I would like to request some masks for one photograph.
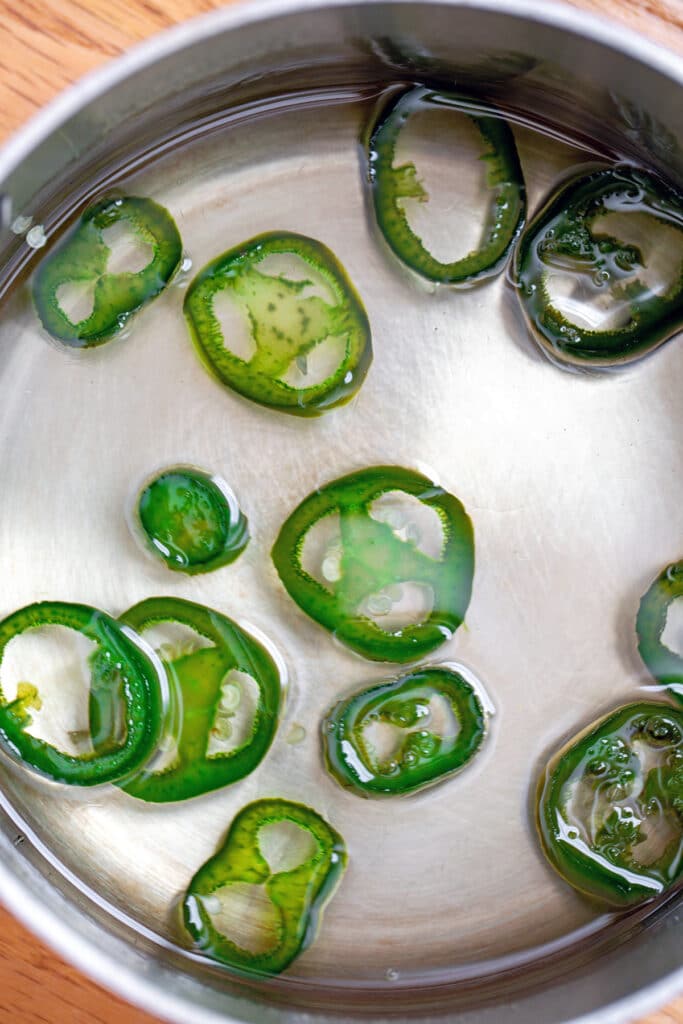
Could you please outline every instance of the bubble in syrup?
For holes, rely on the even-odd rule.
[[[302,742],[306,736],[306,729],[299,723],[292,723],[292,724],[285,738],[287,743],[290,745],[296,745]]]

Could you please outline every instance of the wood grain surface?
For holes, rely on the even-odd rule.
[[[139,40],[190,17],[225,5],[219,0],[23,0],[0,0],[0,141],[67,85]],[[39,942],[0,907],[0,1024],[148,1024],[155,1024],[155,1019],[131,1007],[89,981]],[[683,0],[568,0],[573,5],[623,23],[683,54]],[[683,998],[679,1000],[638,1024],[683,1024]]]

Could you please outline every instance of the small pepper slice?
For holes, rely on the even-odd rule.
[[[307,497],[284,522],[272,550],[272,558],[283,585],[302,610],[348,646],[370,660],[402,662],[414,661],[444,643],[462,623],[471,593],[474,564],[474,546],[471,522],[459,500],[423,475],[403,468],[379,466],[357,472],[333,481]],[[412,540],[399,538],[391,525],[371,516],[371,504],[382,495],[396,491],[411,495],[438,514],[443,534],[440,558],[432,558],[420,550]],[[434,604],[423,620],[391,631],[383,628],[361,610],[364,601],[388,587],[413,581],[431,589]],[[325,586],[302,567],[302,553],[306,534],[324,515],[339,513],[341,553],[338,578]]]
[[[305,236],[284,232],[271,232],[256,237],[214,259],[194,278],[186,294],[184,309],[192,340],[206,368],[224,384],[249,399],[279,411],[305,416],[318,415],[349,400],[361,386],[372,360],[370,325],[361,301],[340,263],[326,245]],[[214,308],[214,300],[221,292],[229,295],[248,322],[255,348],[252,358],[242,359],[230,350],[230,338],[225,338]],[[284,274],[270,274],[258,268],[265,258],[278,255],[297,258],[321,279],[333,298],[333,303],[316,294],[304,294],[317,283],[305,277],[294,280]],[[309,360],[321,344],[335,338],[343,344],[335,366],[321,382],[305,385]],[[298,385],[286,382],[285,377],[297,366],[302,376]]]
[[[213,610],[179,598],[149,598],[134,606],[120,617],[121,622],[141,635],[153,625],[163,622],[181,623],[211,642],[212,646],[186,650],[159,651],[170,685],[170,698],[164,739],[172,744],[172,762],[155,771],[154,761],[120,785],[123,790],[135,798],[157,803],[185,800],[231,784],[243,778],[256,768],[270,748],[278,724],[281,701],[281,679],[276,663],[264,647],[229,618]],[[246,673],[258,688],[252,719],[247,725],[245,738],[232,748],[209,753],[208,748],[212,735],[227,741],[244,695],[241,682],[234,672]],[[91,731],[96,738],[110,734],[112,727],[106,706],[91,704]]]
[[[371,133],[368,151],[368,176],[371,186],[375,213],[380,230],[395,255],[415,273],[432,282],[449,285],[472,283],[500,272],[523,225],[526,209],[525,185],[513,134],[507,123],[498,117],[475,115],[473,105],[462,97],[417,86],[392,98],[382,111]],[[478,130],[485,148],[481,158],[487,164],[486,183],[491,199],[483,215],[483,239],[480,247],[463,257],[448,263],[439,262],[425,247],[422,240],[411,228],[402,200],[413,198],[425,203],[429,197],[417,176],[417,169],[412,161],[394,167],[397,145],[408,120],[422,112],[436,109],[464,113]]]
[[[619,708],[576,737],[552,759],[542,779],[539,792],[538,823],[543,849],[552,866],[575,888],[608,904],[625,906],[649,900],[665,892],[683,876],[683,711],[662,703],[639,703]]]
[[[143,764],[155,752],[164,711],[159,672],[136,641],[135,635],[108,615],[89,606],[59,602],[42,602],[22,608],[0,622],[0,665],[9,641],[28,631],[48,626],[61,626],[78,632],[99,646],[92,656],[91,700],[108,702],[112,708],[111,722],[115,727],[103,737],[100,749],[81,755],[67,754],[46,741],[36,738],[26,731],[31,724],[30,708],[40,708],[39,691],[33,684],[23,683],[16,698],[8,702],[0,695],[0,746],[35,772],[59,782],[73,785],[90,786],[119,780]]]
[[[621,240],[595,224],[601,216],[613,215],[640,218],[647,214],[656,229],[657,223],[680,231],[683,245],[683,196],[662,180],[639,168],[621,165],[578,176],[552,195],[526,228],[516,249],[513,273],[517,293],[534,339],[555,362],[581,366],[605,367],[632,362],[661,345],[683,326],[683,262],[680,257],[667,290],[659,290],[646,282],[643,276],[647,265],[639,247]],[[554,305],[548,287],[553,273],[558,271],[572,278],[578,297],[604,302],[607,287],[610,298],[624,305],[626,321],[598,330],[574,321]]]
[[[123,197],[103,200],[87,210],[73,229],[40,263],[33,282],[33,300],[40,320],[51,336],[72,347],[94,347],[107,341],[120,331],[131,316],[162,292],[175,273],[182,259],[182,242],[174,220],[166,209],[149,198]],[[139,272],[109,273],[106,266],[112,251],[103,237],[103,230],[122,222],[128,224],[141,241],[151,246],[153,255],[149,263]],[[73,324],[60,305],[58,294],[61,285],[94,283],[94,305],[91,313],[83,320]]]
[[[267,974],[279,974],[314,941],[319,928],[323,910],[339,883],[348,861],[343,839],[317,812],[301,804],[275,798],[258,800],[241,810],[232,823],[224,843],[218,852],[199,869],[190,882],[183,901],[183,923],[198,947],[211,958],[239,971]],[[215,926],[206,905],[218,890],[235,883],[262,884],[276,912],[277,918],[273,948],[265,952],[252,953],[233,942]],[[278,822],[289,822],[305,830],[315,842],[314,852],[294,868],[273,873],[259,846],[259,833],[264,826]]]
[[[444,780],[462,769],[480,749],[486,733],[486,714],[474,687],[457,672],[446,666],[434,666],[417,670],[392,681],[376,684],[337,703],[328,713],[323,722],[323,745],[327,768],[340,784],[364,796],[398,795],[414,792]],[[382,727],[393,726],[397,734],[395,746],[388,757],[380,758],[372,742],[370,731],[376,725]],[[435,700],[445,702],[452,721],[445,721],[443,731],[433,725],[435,714],[432,705]]]
[[[683,596],[683,560],[667,566],[653,582],[641,600],[636,623],[636,631],[639,639],[638,650],[646,666],[659,685],[667,688],[679,701],[683,702],[683,658],[664,644],[661,638],[666,626],[668,610],[673,601]]]
[[[249,540],[248,523],[230,489],[218,478],[188,466],[176,466],[156,475],[140,492],[137,503],[137,517],[148,546],[152,552],[163,560],[169,569],[190,574],[209,572],[233,562],[245,548]]]

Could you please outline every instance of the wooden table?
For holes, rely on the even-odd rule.
[[[142,38],[187,18],[222,6],[221,0],[0,0],[0,141],[66,85]],[[120,1024],[155,1024],[155,1019],[130,1007],[88,980],[52,953],[0,908],[0,1024]],[[572,4],[622,22],[683,54],[683,0],[569,0]],[[683,1024],[683,1002],[682,998],[639,1024]]]

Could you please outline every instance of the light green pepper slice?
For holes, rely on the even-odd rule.
[[[245,397],[276,410],[302,416],[315,416],[350,400],[361,385],[372,361],[370,326],[361,301],[340,263],[328,248],[314,239],[288,232],[272,232],[261,235],[226,252],[204,267],[192,282],[185,297],[184,310],[192,340],[204,364],[217,379]],[[214,308],[214,299],[221,293],[227,294],[244,316],[256,349],[249,359],[239,357],[230,348],[231,338],[225,338]],[[318,347],[330,339],[340,339],[343,347],[336,364],[322,381],[309,385],[288,383],[285,378],[294,365],[300,367],[305,378],[309,359]],[[273,256],[296,257],[323,280],[333,298],[331,302],[317,294],[304,294],[316,283],[306,277],[297,279],[259,269],[263,259]]]
[[[199,949],[209,957],[241,972],[268,974],[280,973],[315,940],[323,910],[339,883],[346,866],[347,854],[343,839],[317,812],[301,804],[281,799],[262,799],[247,806],[236,816],[219,851],[201,867],[192,879],[185,894],[182,908],[184,925]],[[276,932],[272,948],[266,952],[252,953],[242,948],[220,931],[213,922],[207,903],[214,893],[234,883],[263,885],[276,913]],[[314,851],[293,869],[273,873],[259,846],[259,833],[266,824],[288,822],[306,831],[314,842]]]
[[[33,281],[33,299],[38,316],[49,334],[70,347],[83,348],[97,346],[107,341],[120,331],[131,316],[163,291],[179,267],[182,257],[182,242],[176,225],[168,211],[149,198],[122,197],[104,200],[84,212],[77,224],[40,263]],[[128,224],[141,241],[152,247],[152,259],[140,272],[109,273],[106,266],[112,251],[104,240],[103,230],[122,222]],[[76,283],[95,284],[93,310],[86,318],[76,323],[71,321],[60,305],[58,297],[59,286]]]

